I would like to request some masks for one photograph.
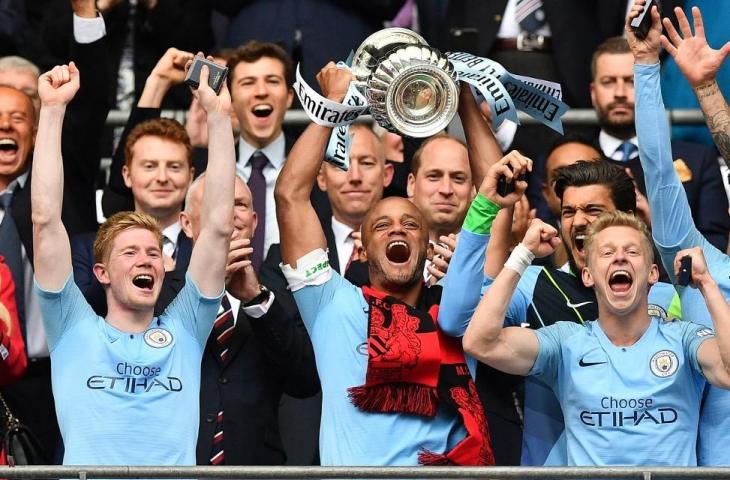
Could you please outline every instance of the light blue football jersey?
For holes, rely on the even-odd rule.
[[[634,345],[623,347],[616,346],[607,338],[598,321],[590,321],[584,327],[571,322],[561,322],[535,331],[539,341],[539,353],[530,373],[552,387],[563,409],[569,465],[587,466],[598,465],[657,465],[696,466],[696,443],[700,405],[705,381],[697,360],[697,351],[701,343],[715,335],[710,328],[689,322],[665,322],[652,316],[648,328]]]
[[[322,415],[320,429],[320,454],[322,466],[373,465],[377,466],[418,465],[418,453],[423,449],[436,452],[448,452],[467,435],[454,412],[440,404],[436,416],[430,417],[393,413],[371,413],[361,411],[353,405],[348,396],[348,389],[365,383],[368,359],[368,305],[361,290],[332,270],[330,279],[321,285],[312,285],[296,290],[293,294],[313,345],[322,389]],[[475,361],[467,361],[473,375]]]
[[[710,244],[696,228],[684,188],[674,168],[669,127],[660,90],[660,65],[634,65],[636,96],[636,127],[639,140],[640,159],[645,175],[648,199],[652,213],[652,234],[667,270],[673,276],[673,260],[680,250],[697,246],[702,248],[709,271],[721,289],[726,300],[730,298],[730,257]],[[730,391],[708,385],[700,420],[698,447],[698,465],[725,466],[730,465],[730,449],[725,447],[730,439]],[[712,323],[703,298],[696,290],[687,288],[681,293],[682,315],[685,319],[711,327]]]
[[[154,319],[145,332],[134,334],[120,332],[94,313],[70,275],[60,292],[43,291],[36,283],[35,291],[39,298],[52,363],[52,384],[57,416],[65,447],[64,464],[105,465],[194,465],[199,421],[199,397],[202,354],[220,303],[220,297],[210,298],[202,296],[191,277],[187,274],[185,286],[160,317]]]

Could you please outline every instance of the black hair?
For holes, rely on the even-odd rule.
[[[630,176],[621,167],[602,159],[591,161],[579,161],[573,164],[555,169],[555,183],[554,187],[555,193],[562,203],[564,191],[569,187],[580,187],[594,185],[603,185],[610,190],[612,200],[617,210],[633,213],[636,209],[636,195],[634,183]]]

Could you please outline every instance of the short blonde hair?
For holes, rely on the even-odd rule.
[[[645,223],[631,213],[616,210],[611,212],[605,212],[589,225],[584,247],[586,252],[586,258],[588,262],[590,258],[592,250],[594,247],[595,239],[600,232],[610,227],[619,226],[623,226],[632,228],[636,230],[641,234],[645,249],[646,255],[651,265],[654,261],[653,240],[650,232]]]
[[[139,228],[148,230],[153,233],[158,240],[160,248],[162,248],[162,233],[159,224],[155,218],[147,214],[127,211],[128,212],[119,212],[111,216],[107,220],[99,229],[96,236],[93,247],[94,257],[96,263],[103,263],[107,261],[111,252],[112,244],[117,235],[124,231],[135,228]]]

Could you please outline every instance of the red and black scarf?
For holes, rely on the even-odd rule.
[[[361,411],[376,413],[397,413],[414,414],[432,417],[436,415],[440,400],[459,414],[468,435],[450,451],[443,453],[424,451],[419,452],[419,463],[423,465],[462,465],[467,466],[494,465],[495,461],[491,446],[487,422],[473,381],[467,368],[460,339],[449,337],[438,328],[437,322],[441,288],[424,288],[418,308],[414,308],[397,299],[363,285],[362,290],[369,307],[368,332],[368,364],[365,385],[348,389],[350,400]]]

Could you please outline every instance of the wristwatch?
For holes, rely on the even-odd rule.
[[[265,303],[269,299],[271,291],[263,284],[259,284],[260,293],[254,297],[249,301],[244,303],[242,307],[248,307]]]

